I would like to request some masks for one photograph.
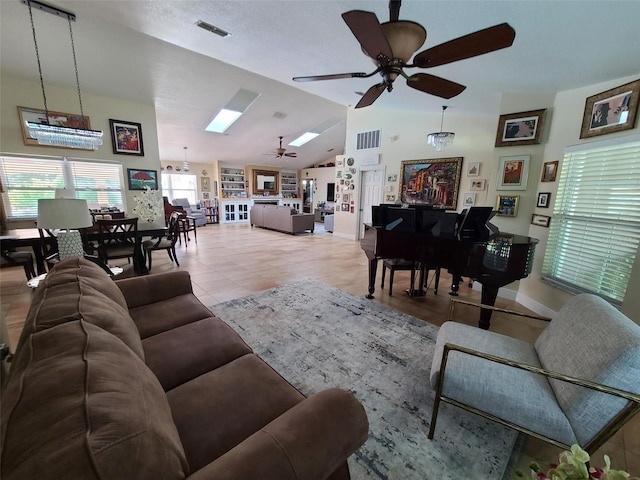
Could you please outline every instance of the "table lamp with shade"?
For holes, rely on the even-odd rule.
[[[70,257],[82,257],[84,254],[82,239],[79,231],[74,229],[91,227],[93,224],[86,200],[67,198],[58,198],[54,199],[38,199],[38,217],[37,222],[38,228],[47,229],[55,229],[60,230],[57,235],[57,241],[60,259],[62,260]]]

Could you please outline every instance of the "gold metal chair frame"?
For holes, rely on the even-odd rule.
[[[590,381],[569,376],[523,363],[506,359],[492,354],[488,354],[464,347],[447,343],[444,347],[443,355],[433,408],[428,438],[433,440],[440,402],[444,402],[491,420],[559,447],[570,450],[571,446],[505,420],[462,403],[456,400],[442,395],[442,388],[445,375],[448,356],[451,351],[456,351],[541,375],[626,399],[631,402],[626,406],[585,445],[581,447],[591,455],[600,447],[640,410],[640,395],[635,394],[610,387]],[[458,299],[452,298],[450,303],[449,320],[452,320],[455,304],[459,303],[506,313],[521,317],[532,318],[550,322],[549,318],[486,305],[478,304]]]

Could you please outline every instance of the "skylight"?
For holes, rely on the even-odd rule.
[[[295,147],[299,147],[303,145],[313,139],[320,135],[318,134],[320,133],[307,132],[295,139],[287,145]]]
[[[206,128],[205,130],[208,131],[218,133],[222,133],[242,115],[242,112],[239,112],[223,108],[214,118]]]
[[[219,111],[211,122],[205,129],[206,131],[218,133],[224,133],[249,107],[261,94],[253,92],[244,89],[240,89],[223,108]]]

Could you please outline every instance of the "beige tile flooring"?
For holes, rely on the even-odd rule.
[[[225,225],[209,225],[198,229],[196,241],[176,245],[180,267],[173,265],[164,251],[154,252],[152,274],[177,268],[190,271],[195,293],[206,306],[239,297],[300,279],[312,278],[357,295],[367,295],[367,260],[358,242],[338,238],[320,228],[314,234],[290,235],[237,224]],[[395,276],[393,297],[388,295],[388,284],[383,292],[378,285],[382,268],[380,264],[374,302],[388,306],[436,325],[440,325],[446,320],[448,312],[450,275],[443,272],[437,297],[431,290],[425,298],[411,298],[404,294],[409,282],[409,272],[398,271]],[[13,267],[0,270],[0,302],[2,317],[8,328],[11,345],[15,345],[30,303],[32,292],[26,285],[22,267]],[[640,416],[639,414],[594,455],[593,465],[603,465],[602,456],[605,452],[611,457],[614,468],[623,469],[640,476]],[[532,342],[544,325],[535,320],[519,319],[498,313],[492,319],[491,330]],[[525,466],[529,455],[542,463],[555,461],[560,450],[535,439],[528,439],[519,462]],[[477,313],[463,308],[456,309],[456,320],[476,325]],[[480,293],[463,284],[460,289],[460,297],[478,301]],[[514,302],[498,299],[497,306],[519,310],[527,310]]]

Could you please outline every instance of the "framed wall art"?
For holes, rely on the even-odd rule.
[[[114,154],[119,154],[144,156],[144,152],[141,123],[128,122],[119,120],[109,119],[113,151]]]
[[[552,161],[550,162],[544,162],[542,171],[541,182],[555,182],[559,163],[559,161]]]
[[[462,156],[449,158],[401,161],[401,176],[399,196],[402,203],[429,205],[445,209],[456,209],[463,160]]]
[[[550,199],[551,193],[549,192],[540,192],[542,193],[538,193],[537,202],[536,206],[540,208],[548,208],[550,204]]]
[[[470,190],[473,191],[483,191],[485,188],[486,184],[486,180],[484,179],[481,179],[477,180],[472,180],[470,184]]]
[[[158,188],[157,171],[153,170],[127,169],[127,175],[129,190],[145,190],[147,186],[156,191]]]
[[[500,115],[495,144],[496,147],[540,144],[545,121],[546,109],[531,111],[502,115]]]
[[[474,193],[466,193],[464,194],[463,205],[465,207],[470,207],[475,205],[476,198],[476,194]]]
[[[17,106],[24,144],[30,146],[43,146],[47,147],[47,145],[40,145],[37,140],[29,136],[28,128],[24,122],[44,123],[47,119],[50,125],[73,128],[91,129],[90,118],[82,115],[51,111],[48,111],[48,119],[44,109],[39,109]],[[65,148],[63,147],[53,147],[56,148]]]
[[[531,224],[545,227],[549,227],[551,218],[550,216],[541,215],[537,214],[533,214],[532,217]]]
[[[200,176],[200,181],[201,191],[204,192],[210,192],[210,177],[202,176],[201,178]]]
[[[587,98],[583,118],[580,138],[585,138],[622,131],[634,128],[636,119],[640,94],[640,79]]]
[[[466,174],[468,176],[477,176],[479,175],[480,163],[478,162],[472,162],[467,165]]]
[[[498,211],[497,215],[511,217],[516,217],[517,215],[519,200],[519,195],[498,195],[496,203],[496,210]]]
[[[497,190],[526,190],[527,184],[530,157],[528,154],[519,156],[501,157],[498,173]]]

